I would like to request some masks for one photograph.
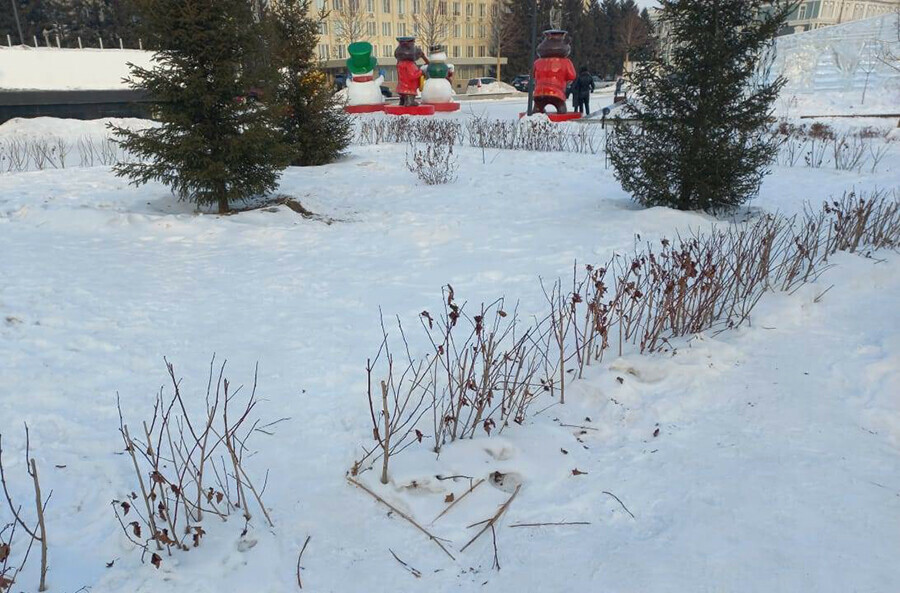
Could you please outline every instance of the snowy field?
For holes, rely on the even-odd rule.
[[[570,276],[574,261],[599,263],[634,246],[636,233],[647,241],[695,228],[729,224],[701,214],[635,207],[598,155],[459,149],[458,181],[426,188],[406,169],[404,145],[354,146],[340,163],[285,172],[279,190],[321,217],[307,220],[284,206],[226,216],[198,214],[156,183],[135,190],[102,166],[0,174],[0,428],[13,496],[28,501],[22,423],[27,422],[44,489],[54,493],[47,511],[51,591],[142,592],[296,591],[297,552],[312,537],[302,559],[304,590],[341,593],[382,591],[849,592],[893,593],[900,582],[900,396],[899,255],[839,255],[821,279],[795,292],[766,294],[748,327],[679,341],[678,355],[610,357],[571,386],[565,406],[535,405],[525,423],[496,437],[456,443],[435,460],[424,446],[399,456],[381,495],[426,525],[469,482],[435,481],[435,473],[485,477],[496,470],[517,477],[523,487],[496,531],[500,570],[494,570],[490,533],[460,553],[474,530],[465,526],[489,517],[510,493],[485,484],[432,527],[455,553],[453,562],[416,530],[344,480],[346,472],[370,437],[365,368],[380,344],[379,308],[413,326],[422,309],[439,309],[442,285],[452,284],[459,298],[475,303],[506,295],[526,317],[545,308],[539,280]],[[261,418],[282,421],[270,435],[255,435],[250,471],[269,474],[264,499],[276,527],[255,518],[244,538],[240,517],[204,526],[209,533],[199,549],[165,558],[159,570],[143,562],[116,522],[109,503],[136,488],[118,431],[117,393],[131,422],[150,416],[154,395],[167,380],[163,356],[173,363],[190,402],[202,397],[214,352],[235,384],[250,384],[258,362]],[[776,166],[750,209],[791,214],[844,192],[900,188],[900,149],[894,140],[876,173]],[[0,138],[103,135],[102,123],[21,119],[0,127]],[[474,105],[492,117],[512,117],[524,107],[520,99]],[[16,590],[36,590],[37,564],[34,558]],[[563,521],[591,524],[514,529],[513,524]],[[421,573],[417,578],[394,559],[391,552]],[[875,120],[864,125],[896,126],[896,121]]]

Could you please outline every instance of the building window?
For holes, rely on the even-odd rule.
[[[405,12],[405,0],[397,0],[397,13],[402,16]]]
[[[483,46],[479,46],[479,57],[486,57],[486,46],[485,46],[481,45]]]
[[[339,59],[343,59],[346,57],[345,52],[345,47],[342,45],[338,45],[337,48],[337,58]]]
[[[453,52],[452,50],[453,56],[453,57],[457,58],[460,57],[460,47],[458,46],[453,46]]]
[[[471,23],[467,23],[466,26],[466,34],[467,38],[471,38],[470,39],[474,37],[474,25]]]
[[[446,15],[447,13],[447,2],[444,0],[440,0],[438,4],[438,13],[442,16]]]
[[[367,0],[367,12],[371,14],[374,14],[375,10],[375,0]]]
[[[391,22],[386,22],[382,23],[382,35],[385,36],[391,36],[392,32],[391,31]]]
[[[460,2],[453,2],[453,16],[460,16],[461,12]]]
[[[474,4],[472,3],[467,3],[466,6],[466,17],[470,18],[474,16]]]
[[[326,44],[319,44],[319,58],[322,60],[329,60],[329,46]]]
[[[467,57],[471,58],[474,57],[474,47],[470,45],[471,46],[467,46],[466,51]]]
[[[391,0],[383,0],[383,8],[382,12],[386,14],[392,13],[391,12]]]
[[[383,54],[385,57],[389,57],[393,55],[393,53],[390,45],[383,45]]]
[[[414,22],[413,25],[413,34],[416,36],[418,36],[420,32],[419,25],[419,24]]]
[[[479,4],[479,17],[483,19],[486,15],[486,7],[484,3],[480,3],[482,4]]]
[[[375,36],[376,34],[376,23],[374,22],[368,22],[366,23],[367,27],[367,35],[371,36]]]
[[[342,11],[343,9],[343,0],[333,0],[333,9],[337,11]]]
[[[406,23],[404,22],[400,22],[397,26],[397,35],[402,37],[407,35],[406,34]]]
[[[328,34],[328,26],[327,22],[323,21],[322,20],[319,24],[319,34],[323,36]]]
[[[419,14],[421,11],[421,0],[412,0],[412,10],[413,14]]]
[[[461,37],[461,25],[459,24],[454,24],[453,27],[453,37],[457,38]]]

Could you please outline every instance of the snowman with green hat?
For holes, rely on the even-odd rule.
[[[346,64],[352,78],[347,82],[348,98],[348,103],[344,110],[353,113],[380,111],[383,107],[384,100],[380,88],[383,82],[383,76],[375,78],[374,73],[378,60],[372,55],[373,47],[369,42],[353,42],[348,47],[349,57]]]
[[[458,109],[459,105],[453,101],[454,93],[449,78],[453,71],[453,65],[447,63],[447,54],[444,48],[438,44],[430,48],[428,65],[425,71],[427,77],[421,95],[422,103],[433,105],[437,111],[452,111]]]

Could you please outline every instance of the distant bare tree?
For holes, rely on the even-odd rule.
[[[618,27],[617,36],[617,40],[620,48],[624,54],[624,63],[626,66],[630,61],[630,52],[635,49],[645,45],[649,36],[647,25],[637,12],[634,11],[626,13]]]
[[[419,44],[427,54],[430,46],[443,45],[447,40],[454,18],[451,14],[446,0],[421,0],[418,4],[420,9],[413,12],[413,21]]]
[[[334,29],[334,36],[338,45],[345,48],[352,43],[362,41],[369,41],[367,30],[367,16],[361,7],[361,0],[344,0],[335,6],[330,12]],[[337,49],[334,54],[339,55]]]
[[[514,25],[511,12],[509,6],[509,0],[496,0],[491,6],[487,24],[486,22],[490,51],[496,56],[496,71],[495,76],[499,81],[501,78],[501,56],[504,49],[508,47],[515,37]]]

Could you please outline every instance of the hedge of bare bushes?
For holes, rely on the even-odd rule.
[[[411,353],[407,329],[398,317],[392,330],[382,321],[383,339],[375,356],[367,363],[368,401],[373,437],[351,469],[351,476],[378,466],[382,483],[390,481],[390,459],[411,446],[426,446],[436,452],[453,440],[500,434],[507,426],[524,423],[530,405],[544,398],[564,403],[567,383],[582,376],[586,368],[602,361],[611,350],[615,356],[631,350],[647,354],[677,349],[674,339],[710,330],[724,330],[744,324],[763,295],[771,291],[791,291],[818,278],[828,268],[831,256],[840,251],[895,249],[900,245],[900,195],[896,191],[857,195],[852,192],[792,219],[770,214],[745,222],[648,244],[627,255],[616,255],[603,264],[576,267],[571,279],[542,286],[547,304],[543,317],[533,322],[524,319],[502,299],[473,307],[461,302],[452,287],[446,286],[440,308],[422,311],[416,324],[429,345],[424,352]]]
[[[474,117],[467,119],[440,119],[393,117],[360,119],[355,129],[355,142],[359,144],[374,144],[391,143],[436,145],[445,146],[466,145],[477,148],[589,154],[605,154],[607,140],[612,131],[597,125],[574,124],[562,125],[545,121],[529,122]],[[879,169],[892,147],[896,145],[887,131],[870,127],[840,132],[825,124],[797,125],[781,120],[771,131],[779,139],[779,150],[776,161],[779,165],[793,167],[804,166],[814,168],[830,167],[837,170],[875,173]]]

